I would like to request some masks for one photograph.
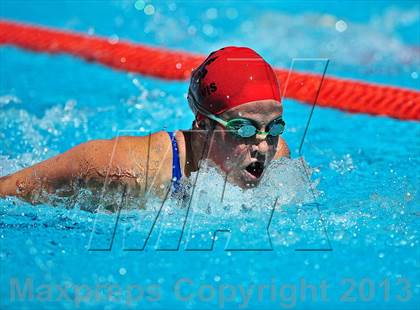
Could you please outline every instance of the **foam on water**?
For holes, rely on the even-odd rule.
[[[281,158],[283,159],[273,161],[266,167],[260,183],[257,187],[244,190],[225,181],[225,177],[220,174],[216,168],[212,167],[210,163],[204,162],[200,171],[193,173],[190,178],[190,182],[194,182],[194,194],[197,200],[196,204],[199,205],[198,201],[205,201],[209,204],[200,206],[208,212],[215,211],[218,216],[230,209],[235,212],[244,209],[256,209],[266,207],[271,208],[276,199],[279,205],[294,204],[312,202],[315,197],[311,190],[314,185],[309,182],[308,177],[303,170],[302,163],[299,159],[295,159]]]

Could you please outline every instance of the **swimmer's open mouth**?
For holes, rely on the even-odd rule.
[[[245,168],[248,173],[249,173],[256,178],[260,178],[264,170],[264,164],[261,162],[260,162],[257,161],[252,163]]]

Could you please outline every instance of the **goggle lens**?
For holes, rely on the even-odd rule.
[[[284,122],[280,122],[282,123],[274,123],[270,128],[268,134],[272,136],[277,136],[281,135],[284,131]]]
[[[231,131],[238,136],[242,138],[249,138],[259,133],[258,129],[250,120],[246,119],[242,119],[236,118],[228,121],[226,126],[229,131]],[[264,133],[273,136],[278,136],[282,134],[284,130],[285,125],[284,121],[280,118],[279,118],[272,121],[268,126],[268,132]]]
[[[237,133],[242,137],[247,138],[251,137],[255,135],[257,131],[255,127],[254,126],[249,124],[250,125],[245,125],[241,127],[241,128],[237,130]]]

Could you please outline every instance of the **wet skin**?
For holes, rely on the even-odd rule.
[[[94,140],[79,145],[66,152],[7,176],[0,178],[0,197],[17,196],[32,203],[41,203],[48,200],[48,195],[52,194],[69,197],[75,195],[80,188],[87,188],[97,192],[120,191],[123,186],[134,196],[143,196],[149,191],[159,196],[163,197],[171,185],[172,171],[172,145],[167,133],[162,131],[149,136],[137,137],[120,137],[108,140]],[[228,177],[228,181],[243,188],[256,186],[260,181],[263,170],[271,160],[284,156],[289,156],[289,150],[284,140],[280,137],[267,137],[260,135],[246,139],[238,138],[219,125],[208,119],[204,119],[194,126],[193,130],[176,132],[182,174],[188,177],[194,171],[198,171],[201,159],[208,159],[220,168]],[[244,117],[256,121],[260,126],[259,130],[264,131],[267,124],[282,114],[282,105],[272,99],[247,103],[227,111],[219,116],[226,120],[236,117]],[[258,169],[250,169],[248,165],[259,161]]]

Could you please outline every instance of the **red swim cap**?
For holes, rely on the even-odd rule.
[[[272,99],[280,102],[280,94],[278,82],[275,73],[269,64],[258,54],[254,50],[244,47],[225,47],[210,54],[204,62],[192,72],[188,96],[188,100],[191,108],[196,115],[197,120],[201,120],[203,117],[197,109],[196,105],[216,115],[220,114],[232,108],[248,102],[259,100]]]

